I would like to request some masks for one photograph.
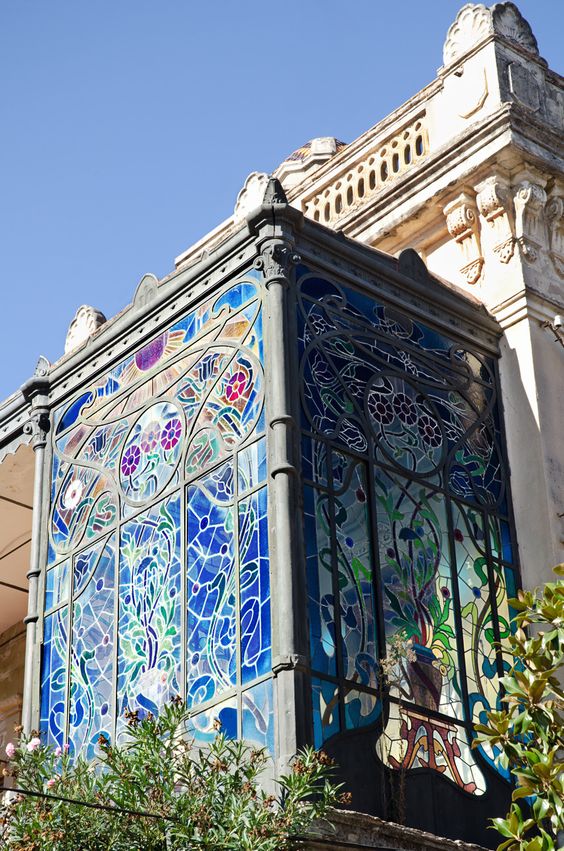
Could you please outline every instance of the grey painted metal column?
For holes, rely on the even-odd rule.
[[[262,208],[249,218],[249,225],[256,230],[259,255],[255,265],[262,271],[266,290],[265,315],[266,402],[269,450],[269,507],[270,555],[272,578],[273,639],[273,669],[276,685],[278,758],[279,770],[284,770],[297,749],[305,744],[308,738],[307,645],[305,641],[306,604],[303,577],[304,569],[299,488],[299,445],[295,412],[298,395],[297,375],[292,376],[293,339],[291,315],[292,267],[298,259],[294,249],[294,228],[301,220],[301,214],[289,206],[278,181],[271,179],[267,187]]]
[[[31,406],[31,418],[23,429],[31,435],[31,442],[35,455],[32,526],[30,564],[27,574],[28,582],[28,611],[24,621],[26,625],[26,638],[22,722],[25,732],[29,734],[33,726],[35,678],[39,663],[39,649],[37,641],[37,624],[39,617],[39,581],[41,573],[41,544],[44,513],[47,507],[44,499],[46,462],[45,453],[49,428],[49,395],[48,362],[45,358],[40,358],[35,374],[22,388],[24,396]]]

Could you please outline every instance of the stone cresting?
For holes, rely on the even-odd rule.
[[[324,224],[332,225],[344,218],[353,210],[362,206],[373,196],[387,187],[392,182],[414,166],[428,154],[429,148],[428,137],[424,114],[420,114],[383,141],[380,137],[352,168],[346,163],[341,173],[331,173],[330,179],[325,187],[304,198],[302,202],[302,210],[306,216]]]
[[[448,30],[443,49],[443,60],[445,65],[452,63],[486,38],[493,35],[498,35],[516,44],[538,57],[538,45],[529,24],[523,17],[517,7],[510,2],[496,4],[489,9],[483,4],[475,4],[469,3],[462,7],[454,22]]]
[[[86,305],[82,305],[77,311],[69,326],[65,342],[64,353],[67,354],[80,346],[85,342],[106,322],[106,318],[104,314],[96,308]]]

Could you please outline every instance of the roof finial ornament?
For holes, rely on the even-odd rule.
[[[88,305],[82,305],[77,311],[69,326],[65,342],[64,352],[66,354],[80,346],[92,336],[106,321],[105,315],[97,309]]]
[[[513,2],[499,2],[489,8],[482,4],[468,3],[461,8],[448,31],[443,50],[443,60],[445,65],[450,64],[489,36],[496,35],[513,42],[537,56],[539,55],[538,44],[529,24]]]
[[[277,178],[271,175],[269,178],[264,194],[262,203],[267,206],[278,205],[285,205],[288,203],[287,198],[281,183]]]

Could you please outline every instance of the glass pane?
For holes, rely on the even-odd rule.
[[[377,688],[377,664],[376,631],[374,608],[372,555],[367,496],[367,485],[365,463],[356,464],[349,458],[341,453],[333,452],[333,465],[334,486],[336,487],[335,474],[339,469],[341,489],[335,496],[335,521],[337,574],[340,597],[340,623],[343,670],[342,675],[347,679],[372,688]]]
[[[110,739],[113,732],[114,707],[113,702],[113,680],[115,572],[114,562],[115,540],[113,535],[97,559],[94,571],[83,586],[81,593],[75,596],[73,605],[69,741],[72,752],[81,752],[88,760],[95,757],[97,739],[102,732]]]
[[[274,756],[274,721],[273,698],[273,685],[272,680],[267,680],[242,693],[242,738],[247,742],[258,747],[265,748]]]
[[[45,738],[45,742],[57,746],[62,746],[65,733],[65,707],[67,695],[67,663],[68,641],[68,606],[64,607],[45,617],[42,658],[41,689],[41,715],[40,726]]]
[[[266,441],[263,437],[262,439],[238,453],[238,483],[239,493],[242,494],[266,480]]]
[[[463,717],[462,700],[458,667],[458,655],[452,599],[452,586],[445,501],[442,495],[427,490],[418,483],[398,480],[379,472],[376,479],[381,574],[388,653],[395,662],[393,676],[395,687],[403,698],[424,707],[459,718]],[[410,643],[412,652],[407,652]]]
[[[195,746],[202,746],[213,741],[220,730],[228,738],[234,739],[238,737],[237,708],[237,697],[232,697],[201,712],[191,715],[187,731],[193,737]]]
[[[270,574],[269,570],[268,543],[267,489],[263,488],[239,504],[239,541],[240,605],[241,679],[244,684],[270,672],[271,666]]]
[[[334,684],[323,679],[312,678],[313,721],[314,741],[314,746],[319,749],[325,741],[340,731],[339,710],[339,698],[338,687]]]
[[[121,719],[125,709],[150,711],[156,714],[162,704],[180,692],[180,629],[181,617],[180,588],[180,499],[175,495],[123,525],[121,534],[119,597],[118,652],[118,714]]]
[[[69,590],[69,563],[68,560],[59,564],[47,571],[46,577],[45,596],[45,610],[47,611],[63,602],[67,602]]]
[[[237,683],[236,634],[236,609],[237,583],[235,549],[234,508],[222,499],[215,501],[209,491],[204,489],[205,481],[200,485],[191,485],[188,490],[187,555],[187,601],[188,619],[187,700],[191,707],[212,699]]]
[[[336,675],[335,614],[330,528],[329,496],[306,486],[304,495],[306,558],[311,664],[313,669],[323,673]]]

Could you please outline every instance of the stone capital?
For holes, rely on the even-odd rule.
[[[543,213],[547,198],[544,188],[538,183],[525,179],[514,186],[515,236],[522,255],[529,262],[535,262],[546,243],[546,237]]]
[[[275,281],[286,282],[292,267],[300,260],[299,256],[293,251],[293,247],[285,241],[281,239],[271,238],[262,243],[260,250],[260,254],[255,261],[255,267],[263,272],[266,286]]]
[[[560,189],[555,189],[548,198],[545,208],[545,215],[548,232],[548,239],[549,257],[559,277],[564,278],[564,186]]]

